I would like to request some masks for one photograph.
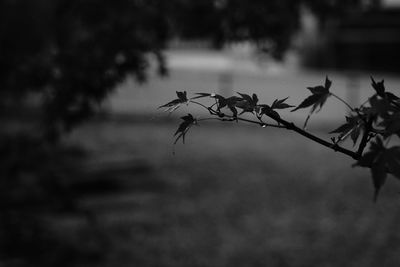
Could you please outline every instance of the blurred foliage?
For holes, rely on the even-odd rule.
[[[86,119],[115,86],[129,74],[134,75],[139,82],[145,79],[149,53],[155,55],[160,64],[160,72],[165,71],[161,50],[165,47],[168,34],[167,21],[163,1],[91,1],[39,0],[41,1],[0,1],[0,10],[0,84],[2,101],[23,97],[29,92],[40,92],[44,102],[44,112],[47,134],[55,135]]]
[[[85,192],[79,189],[83,177],[79,162],[84,158],[83,151],[76,147],[55,146],[51,144],[44,144],[42,140],[27,134],[22,134],[15,136],[1,136],[0,151],[0,174],[1,178],[0,183],[0,265],[9,266],[73,266],[87,262],[100,262],[104,257],[105,246],[104,237],[98,230],[92,216],[78,205],[79,200]],[[68,221],[76,221],[77,223],[68,226]],[[96,183],[92,183],[92,188],[96,188]]]
[[[270,52],[276,57],[281,58],[284,52],[289,47],[291,38],[299,25],[299,19],[300,1],[274,1],[252,0],[248,1],[232,0],[209,0],[203,1],[177,0],[181,12],[177,12],[177,29],[184,38],[199,38],[210,39],[215,47],[221,47],[224,43],[251,40],[257,44],[259,48]]]

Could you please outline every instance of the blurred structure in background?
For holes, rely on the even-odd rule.
[[[349,9],[342,16],[333,18],[327,18],[323,24],[317,24],[316,20],[312,20],[313,15],[309,13],[306,14],[308,24],[302,51],[305,65],[314,68],[320,68],[333,69],[341,71],[363,71],[393,73],[400,73],[400,51],[398,48],[400,44],[400,5],[395,6],[396,1],[371,1],[366,9]]]

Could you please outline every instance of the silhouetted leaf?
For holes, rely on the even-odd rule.
[[[398,101],[400,98],[395,95],[394,94],[390,92],[386,92],[385,95],[388,99],[388,100],[393,101]]]
[[[270,106],[264,104],[257,106],[260,108],[259,112],[259,116],[265,115],[274,118],[280,118],[280,117],[279,113],[272,109]]]
[[[371,146],[369,151],[364,154],[361,158],[355,165],[366,167],[370,167],[371,171],[373,183],[375,189],[374,200],[376,200],[379,193],[379,191],[384,184],[386,180],[387,176],[387,171],[389,171],[389,164],[388,160],[394,152],[389,152],[384,146],[382,140],[378,137],[375,141],[371,142]],[[397,167],[391,166],[397,171]],[[395,163],[390,163],[393,165]]]
[[[241,98],[234,96],[227,98],[226,101],[226,105],[232,112],[234,117],[237,117],[237,111],[236,106],[239,101],[241,101]]]
[[[258,98],[256,94],[253,94],[251,98],[248,94],[237,93],[243,98],[241,100],[236,102],[235,106],[242,109],[243,110],[240,114],[247,112],[253,113],[256,109],[258,101]]]
[[[288,98],[287,96],[286,98],[278,100],[279,99],[274,100],[273,105],[272,103],[271,109],[284,109],[292,107],[295,107],[286,103],[284,103]]]
[[[206,97],[210,97],[213,95],[209,93],[196,93],[196,95],[199,95],[190,99],[196,99]]]
[[[389,172],[395,176],[396,178],[400,179],[400,148],[399,146],[395,146],[388,149],[387,150],[387,158],[386,156],[387,161],[387,165]]]
[[[396,134],[400,136],[400,111],[386,116],[385,116],[383,120],[379,125],[385,127],[385,132],[384,136],[387,137],[393,134]]]
[[[369,99],[370,106],[371,106],[369,110],[368,111],[369,115],[374,116],[379,116],[383,117],[387,115],[388,111],[389,111],[390,105],[387,99],[385,98],[380,98],[375,95]]]
[[[306,88],[311,91],[312,95],[306,98],[299,106],[292,110],[292,112],[293,112],[299,109],[306,108],[312,106],[309,117],[319,106],[320,110],[330,95],[329,89],[332,83],[328,78],[329,77],[326,77],[325,84],[324,86],[308,87]]]
[[[385,184],[387,176],[386,169],[386,165],[385,154],[378,154],[380,155],[376,156],[373,164],[371,168],[372,177],[375,190],[374,197],[374,201],[376,201],[380,190],[383,185]]]
[[[346,123],[342,125],[336,129],[330,132],[331,134],[334,133],[339,133],[338,139],[336,140],[341,141],[342,141],[351,136],[354,145],[355,145],[360,134],[362,128],[364,124],[363,120],[357,116],[352,116],[354,117],[346,117]]]
[[[299,109],[305,108],[309,107],[313,105],[318,105],[318,103],[321,99],[321,95],[323,97],[324,95],[313,94],[305,99],[301,104],[291,111],[293,112]]]
[[[330,88],[332,84],[332,81],[328,79],[328,76],[326,76],[325,83],[325,90],[329,91]]]
[[[177,130],[174,135],[174,136],[178,135],[174,143],[175,145],[179,139],[182,138],[182,141],[184,144],[185,140],[185,136],[191,126],[197,124],[197,120],[190,114],[187,115],[180,118],[184,121],[179,125],[179,126]]]
[[[178,98],[171,101],[166,104],[159,107],[160,108],[167,108],[166,111],[172,112],[178,108],[179,108],[181,104],[186,103],[188,102],[187,95],[186,91],[181,92],[177,91],[176,93]]]
[[[324,86],[320,85],[321,86],[310,87],[308,87],[306,88],[310,90],[312,94],[323,94],[326,90]]]
[[[384,80],[382,80],[379,82],[378,83],[376,82],[375,81],[371,75],[370,79],[371,77],[371,82],[372,82],[371,84],[372,86],[375,90],[377,94],[378,95],[382,97],[385,97],[385,91]]]

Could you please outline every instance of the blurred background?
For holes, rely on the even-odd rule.
[[[268,0],[169,0],[35,0],[0,0],[0,266],[214,266],[398,266],[400,251],[400,205],[398,180],[389,179],[376,204],[372,200],[373,188],[369,170],[352,167],[352,159],[329,150],[291,132],[238,123],[204,123],[188,132],[186,144],[173,145],[175,132],[180,122],[179,117],[190,113],[205,118],[207,113],[197,108],[184,106],[170,115],[156,108],[176,98],[175,91],[218,93],[227,97],[238,92],[250,94],[256,93],[262,103],[271,104],[275,99],[289,97],[288,104],[297,105],[309,94],[306,87],[323,84],[326,74],[333,82],[331,90],[354,106],[360,105],[373,93],[369,76],[385,81],[387,89],[398,95],[400,83],[400,1],[394,0]],[[321,112],[311,118],[307,130],[328,140],[332,135],[327,134],[345,121],[348,111],[342,103],[329,99]],[[281,116],[301,126],[309,112],[305,110],[294,113],[282,111]],[[343,144],[351,149],[351,143]]]

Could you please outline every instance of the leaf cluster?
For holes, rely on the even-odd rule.
[[[375,199],[377,198],[379,191],[384,184],[389,173],[399,179],[400,175],[400,146],[390,146],[394,141],[390,138],[393,136],[400,137],[400,98],[385,89],[384,80],[377,82],[371,77],[371,85],[375,92],[368,100],[358,107],[352,107],[345,101],[330,91],[332,82],[327,76],[323,85],[307,87],[311,94],[307,97],[296,107],[287,103],[288,97],[281,99],[276,99],[270,104],[260,103],[258,96],[239,92],[235,95],[226,97],[216,93],[197,93],[192,98],[188,98],[186,92],[177,92],[177,98],[161,106],[171,112],[175,110],[183,104],[191,104],[198,105],[206,109],[212,117],[206,118],[196,118],[190,114],[182,117],[182,122],[175,133],[176,138],[174,145],[181,138],[185,142],[185,135],[193,125],[197,125],[200,121],[213,119],[228,122],[244,122],[257,124],[263,127],[271,127],[282,128],[293,131],[323,146],[351,157],[357,162],[353,165],[370,168],[375,192]],[[329,97],[334,97],[348,107],[349,113],[345,118],[345,122],[329,133],[336,135],[331,138],[331,142],[326,141],[304,129],[312,114],[320,111]],[[291,113],[308,107],[310,110],[302,129],[298,127],[293,123],[282,118],[280,111],[292,107]],[[352,140],[354,151],[342,146],[344,141],[349,138]],[[207,99],[208,103],[200,102]]]

